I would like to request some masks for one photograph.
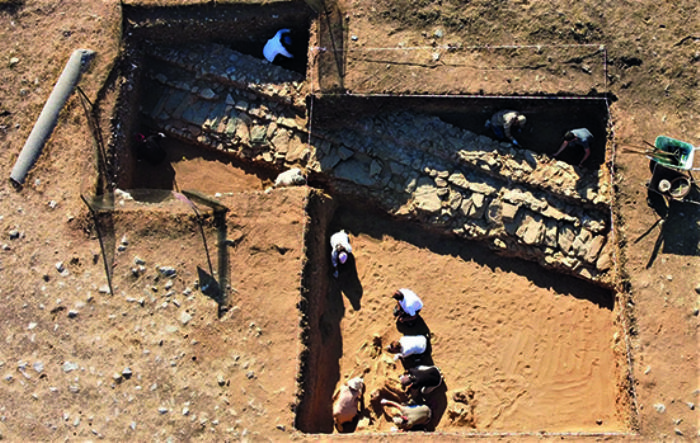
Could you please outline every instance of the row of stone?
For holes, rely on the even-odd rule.
[[[353,129],[358,127],[369,133],[383,134],[387,126],[383,119],[390,119],[398,123],[399,133],[403,130],[408,138],[419,140],[423,137],[439,141],[439,131],[430,132],[432,117],[401,113],[393,115],[372,117],[348,124],[342,131],[316,131],[340,148],[318,150],[315,158],[323,165],[334,165],[332,175],[354,183],[362,188],[376,191],[376,199],[390,203],[390,212],[416,215],[423,220],[468,239],[491,241],[494,247],[531,259],[535,259],[548,267],[563,268],[590,279],[605,279],[605,274],[611,267],[610,246],[604,248],[608,243],[610,213],[596,208],[573,205],[554,194],[505,180],[459,164],[443,160],[441,156],[431,155],[430,143],[416,143],[408,151],[399,143],[387,145],[381,137],[375,144],[368,138],[357,137]],[[561,162],[548,162],[541,167],[556,169]],[[349,145],[348,140],[362,140],[355,150]],[[387,195],[386,188],[390,189],[393,195]]]
[[[271,104],[264,96],[252,94],[229,84],[210,83],[207,87],[215,93],[201,96],[202,86],[170,81],[164,70],[154,76],[158,99],[155,107],[143,109],[166,131],[175,136],[256,161],[275,163],[278,167],[303,166],[307,171],[329,176],[337,190],[373,201],[391,214],[414,217],[428,224],[466,239],[488,241],[493,247],[506,253],[517,255],[596,281],[607,283],[610,266],[609,213],[596,207],[569,204],[578,197],[574,194],[565,198],[536,186],[528,186],[527,181],[515,182],[502,171],[520,171],[520,175],[527,176],[533,163],[517,158],[535,158],[536,167],[553,169],[546,175],[553,176],[565,165],[559,162],[539,162],[531,152],[510,154],[508,148],[488,139],[446,124],[433,117],[403,113],[373,117],[350,122],[342,129],[315,128],[310,139],[302,120],[284,121],[289,109]],[[474,156],[474,162],[456,161],[463,151]],[[488,166],[493,160],[509,167]]]
[[[556,195],[562,199],[579,205],[604,207],[609,206],[611,188],[607,185],[604,168],[596,172],[592,171],[577,170],[571,165],[553,160],[549,156],[536,154],[526,149],[515,149],[511,143],[497,141],[451,125],[434,116],[416,115],[401,113],[377,120],[370,133],[366,125],[353,125],[354,139],[361,140],[360,145],[374,146],[379,143],[386,145],[408,147],[421,151],[429,150],[432,154],[452,164],[458,164],[510,183],[518,183]]]
[[[265,96],[271,101],[277,101],[304,110],[307,93],[303,75],[296,72],[287,70],[268,62],[264,59],[255,57],[235,51],[225,46],[216,44],[193,44],[175,48],[156,46],[151,46],[146,49],[150,60],[163,61],[193,74],[194,79],[232,86],[237,89],[250,91],[258,95]]]
[[[579,205],[604,207],[610,204],[612,188],[607,184],[606,169],[602,168],[595,172],[575,170],[571,165],[561,162],[549,173],[532,174],[532,172],[546,170],[552,160],[547,156],[538,156],[528,150],[514,149],[511,144],[501,142],[463,130],[434,117],[421,123],[432,130],[426,132],[432,136],[439,135],[439,139],[414,138],[425,133],[412,131],[407,137],[405,131],[395,130],[402,127],[402,123],[387,118],[384,127],[376,127],[370,138],[376,139],[379,133],[384,143],[419,148],[426,145],[431,146],[433,155],[473,168],[509,182],[520,183],[552,193]],[[232,86],[238,90],[247,90],[268,102],[280,101],[288,105],[293,104],[298,114],[304,108],[306,89],[302,75],[281,68],[262,59],[239,53],[222,45],[212,44],[194,44],[176,48],[153,46],[148,50],[149,56],[194,74],[195,83],[204,83],[199,90],[201,98],[213,100],[216,93],[205,85],[215,84]],[[357,140],[353,145],[361,145],[366,134],[356,134]],[[259,116],[265,113],[264,108],[256,114],[254,107],[248,113]],[[181,88],[192,88],[189,80]]]

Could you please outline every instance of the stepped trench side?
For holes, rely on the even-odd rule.
[[[609,288],[615,284],[610,202],[612,190],[605,169],[582,172],[565,163],[450,125],[433,116],[404,112],[373,116],[349,121],[340,129],[314,125],[310,135],[306,112],[307,88],[301,75],[219,45],[198,44],[174,48],[150,48],[150,63],[143,78],[145,97],[141,109],[142,115],[156,127],[173,137],[249,161],[271,165],[280,170],[301,166],[312,178],[325,182],[335,191],[369,201],[394,216],[415,219],[431,229],[451,234],[460,239],[486,242],[496,252],[535,261],[547,268],[573,275]]]

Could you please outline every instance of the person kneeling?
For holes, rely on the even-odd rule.
[[[392,419],[393,423],[401,430],[411,430],[418,426],[425,425],[430,422],[432,415],[431,409],[426,405],[403,405],[386,399],[382,399],[380,404],[397,409],[398,414],[395,414]]]
[[[350,244],[348,234],[343,230],[342,230],[333,234],[330,239],[331,251],[331,262],[333,269],[333,277],[338,279],[339,273],[339,266],[345,264],[352,252],[352,248]]]
[[[363,402],[363,395],[365,390],[365,386],[362,377],[356,377],[349,380],[341,386],[334,396],[333,411],[334,422],[336,429],[340,432],[346,432],[360,412],[364,407]]]
[[[420,365],[416,367],[410,368],[402,375],[399,378],[402,387],[408,392],[411,397],[416,397],[420,395],[428,395],[436,389],[442,384],[443,378],[440,370],[435,366]]]
[[[412,291],[410,289],[402,288],[395,292],[392,297],[398,302],[393,312],[398,322],[405,323],[409,323],[409,324],[417,319],[423,306],[422,300]]]

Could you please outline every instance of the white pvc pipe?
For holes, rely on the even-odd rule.
[[[87,49],[78,49],[73,52],[46,103],[21,151],[13,168],[10,178],[17,185],[23,184],[27,174],[40,155],[44,145],[54,129],[60,112],[75,88],[84,66],[88,63],[95,52]]]

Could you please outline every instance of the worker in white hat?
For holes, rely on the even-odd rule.
[[[342,230],[333,234],[330,239],[331,249],[331,260],[334,272],[333,275],[337,279],[339,272],[339,265],[342,265],[346,263],[349,257],[352,252],[352,248],[350,244],[348,234],[343,230]]]
[[[512,132],[518,132],[523,129],[526,124],[527,120],[525,116],[517,111],[511,110],[502,110],[495,113],[490,119],[486,121],[485,127],[490,129],[499,140],[507,140],[515,145],[519,145]]]
[[[278,55],[288,58],[293,58],[293,54],[290,52],[292,41],[290,29],[281,29],[276,33],[274,37],[268,40],[263,49],[263,55],[271,64],[275,59]]]

